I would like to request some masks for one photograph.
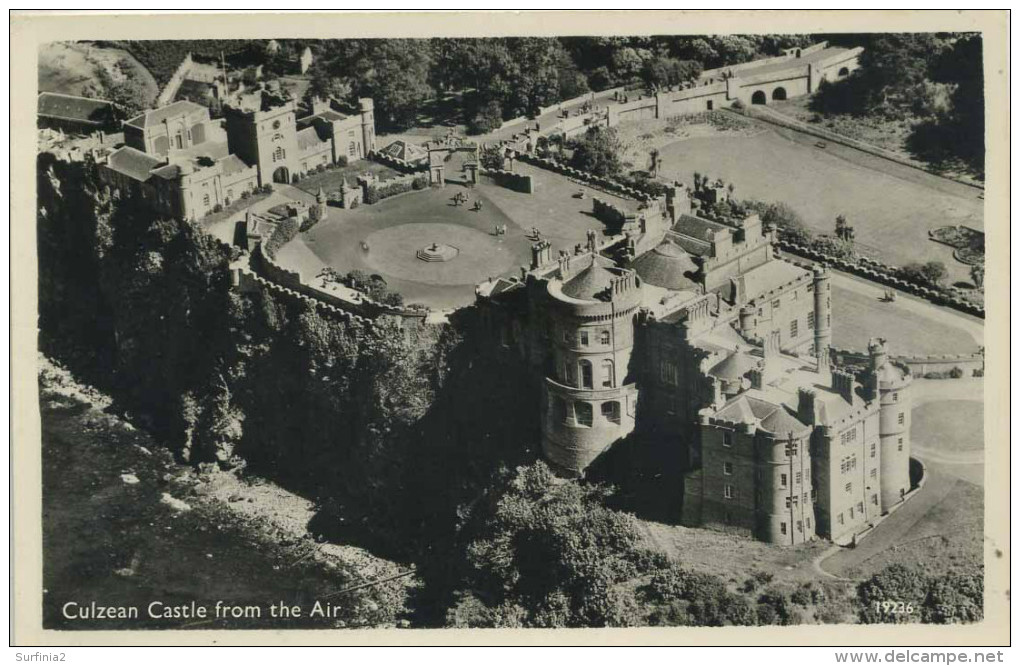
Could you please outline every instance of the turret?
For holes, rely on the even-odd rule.
[[[911,409],[910,383],[911,379],[908,371],[889,360],[884,339],[873,338],[868,345],[871,366],[868,372],[868,382],[872,400],[879,400],[879,423],[881,484],[881,505],[884,513],[902,500],[910,488],[909,462],[910,458],[910,442],[909,438]]]

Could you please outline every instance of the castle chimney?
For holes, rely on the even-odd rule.
[[[755,315],[755,308],[746,305],[741,308],[739,315],[739,328],[741,333],[748,338],[754,337],[754,333],[755,323],[754,319]]]
[[[829,372],[829,349],[831,342],[831,307],[830,276],[825,266],[815,265],[813,279],[814,307],[814,342],[817,371],[822,374]]]
[[[751,386],[753,389],[762,390],[764,385],[763,378],[764,373],[762,367],[757,367],[750,370],[749,375]]]
[[[781,353],[780,344],[780,333],[777,329],[767,333],[764,338],[763,345],[762,380],[763,384],[770,384],[776,380],[779,374],[780,369],[779,364],[779,358]]]
[[[817,425],[816,400],[816,392],[812,389],[802,387],[798,389],[798,407],[797,412],[799,420],[807,424],[813,425]]]
[[[876,337],[869,340],[868,349],[871,362],[871,370],[876,371],[885,365],[888,359],[885,339]]]
[[[840,394],[847,402],[852,404],[853,398],[854,375],[846,371],[839,369],[832,370],[832,386],[833,390]]]

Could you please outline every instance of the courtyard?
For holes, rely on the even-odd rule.
[[[622,206],[637,206],[635,202],[588,189],[584,200],[572,197],[581,187],[558,175],[520,163],[516,171],[535,177],[535,194],[524,194],[483,182],[471,188],[450,184],[445,187],[407,193],[349,210],[330,207],[328,218],[278,251],[277,260],[286,267],[300,271],[307,280],[328,266],[343,274],[356,269],[382,276],[390,288],[402,294],[406,303],[418,303],[441,311],[473,303],[475,285],[494,276],[519,276],[521,265],[530,265],[532,240],[527,236],[534,226],[556,250],[584,243],[588,228],[602,229],[603,225],[591,214],[593,194]],[[422,261],[416,254],[434,244],[448,245],[457,251],[448,261]],[[454,197],[458,192],[469,197],[466,203],[455,206]],[[506,233],[497,235],[495,230],[505,225]]]

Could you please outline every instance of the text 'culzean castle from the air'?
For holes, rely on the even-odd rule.
[[[521,267],[522,278],[498,278],[479,285],[477,297],[497,343],[517,351],[529,364],[542,391],[543,454],[561,472],[578,476],[615,443],[630,436],[682,450],[684,500],[677,511],[684,524],[738,531],[771,543],[796,544],[820,536],[839,542],[850,541],[903,500],[910,489],[910,372],[889,360],[883,339],[871,340],[869,366],[859,371],[831,366],[832,297],[829,272],[823,267],[806,268],[776,256],[776,228],[764,228],[758,216],[707,219],[692,214],[690,191],[678,184],[644,211],[623,221],[627,251],[611,260],[603,255],[593,234],[587,247],[554,256],[548,241],[533,246],[531,267]]]

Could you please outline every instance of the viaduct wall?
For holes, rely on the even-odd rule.
[[[156,108],[170,104],[174,99],[183,81],[192,67],[193,62],[191,53],[188,53],[182,61],[160,93],[155,102]]]

